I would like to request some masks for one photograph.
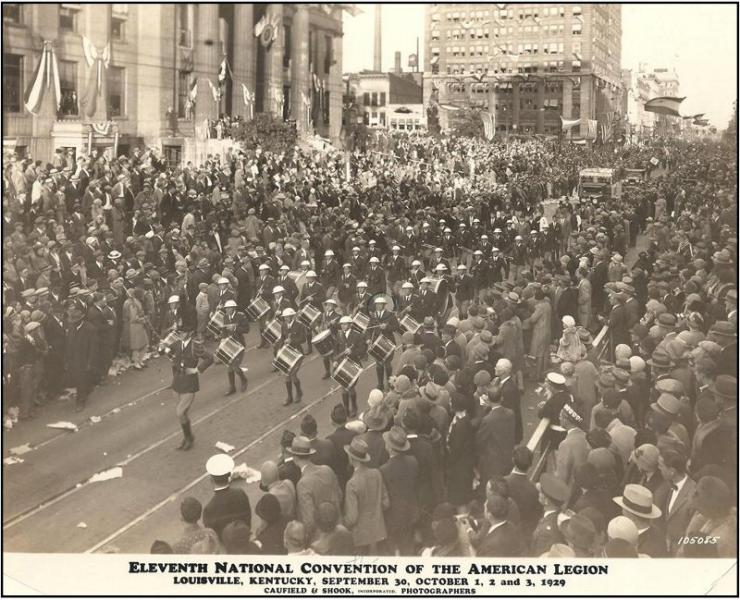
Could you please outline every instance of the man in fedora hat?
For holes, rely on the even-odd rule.
[[[503,397],[500,393],[485,393],[480,396],[481,405],[489,412],[480,420],[475,437],[475,453],[477,457],[477,467],[480,483],[480,489],[484,489],[489,480],[507,475],[511,471],[512,465],[511,459],[515,441],[515,417],[513,411],[501,405]]]
[[[382,435],[390,458],[379,468],[389,496],[389,506],[384,515],[388,534],[387,543],[388,550],[391,555],[410,556],[414,554],[413,530],[419,514],[417,491],[419,468],[416,458],[409,453],[410,445],[405,432],[402,428],[395,426]]]
[[[310,440],[304,436],[299,435],[294,438],[288,451],[301,472],[301,476],[296,486],[297,496],[297,509],[296,513],[298,520],[304,524],[311,540],[316,530],[316,516],[319,505],[323,502],[329,502],[334,505],[337,511],[341,511],[342,495],[337,478],[333,470],[328,465],[316,465],[311,460],[312,455],[316,452],[311,446]]]
[[[347,408],[342,404],[336,404],[332,410],[330,418],[334,431],[325,438],[330,441],[333,446],[335,466],[336,466],[335,473],[339,482],[340,487],[343,491],[350,474],[348,457],[344,451],[344,446],[348,444],[357,434],[346,427],[348,420]]]
[[[725,375],[730,375],[737,378],[737,363],[738,359],[737,340],[737,326],[728,321],[716,321],[709,332],[708,339],[714,341],[723,348],[717,360],[718,366],[718,374]]]
[[[613,501],[622,509],[622,514],[634,522],[637,527],[639,535],[638,552],[645,554],[653,558],[663,558],[668,556],[665,536],[656,524],[663,512],[653,503],[653,493],[648,489],[638,484],[626,484],[622,496],[614,497]]]
[[[663,522],[669,554],[675,556],[679,549],[679,539],[686,533],[688,524],[693,514],[693,509],[691,502],[697,484],[687,475],[687,457],[683,454],[674,450],[662,449],[659,458],[659,469],[665,481],[655,493],[655,503],[661,510],[663,514]]]
[[[692,459],[692,473],[697,468],[704,465],[715,464],[734,476],[737,471],[737,453],[727,449],[737,448],[737,404],[738,382],[735,377],[728,375],[719,375],[709,389],[720,408],[719,418],[720,424],[704,438],[697,456]]]
[[[557,523],[560,512],[569,498],[571,493],[569,486],[554,475],[549,473],[544,473],[536,485],[539,496],[539,501],[543,509],[543,513],[533,532],[530,549],[533,556],[539,556],[550,549],[553,544],[561,543],[565,541]]]
[[[370,458],[370,466],[375,468],[379,467],[388,460],[388,455],[382,434],[387,428],[392,416],[387,408],[382,403],[371,407],[362,415],[362,419],[368,430],[358,436],[367,445]]]
[[[95,334],[93,328],[85,319],[85,312],[74,302],[69,305],[68,313],[69,323],[66,340],[66,370],[71,386],[76,389],[75,406],[76,413],[82,411],[86,404],[88,396],[93,387],[94,367],[96,360]]]
[[[251,526],[251,509],[249,499],[243,489],[230,487],[231,476],[234,468],[234,461],[228,454],[217,454],[210,457],[206,464],[206,470],[211,477],[211,481],[214,487],[214,495],[203,510],[203,525],[214,530],[223,543],[222,533],[226,525],[234,521],[242,521],[247,527]]]
[[[390,505],[389,495],[380,471],[376,468],[369,466],[371,460],[366,442],[356,436],[344,449],[347,454],[354,471],[346,486],[344,504],[344,522],[352,533],[355,548],[359,555],[370,555],[377,554],[378,543],[382,542],[387,536],[384,512]]]

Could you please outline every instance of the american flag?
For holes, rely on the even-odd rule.
[[[490,113],[483,110],[480,114],[484,126],[484,130],[485,136],[489,141],[493,140],[495,132],[495,120],[494,116]]]

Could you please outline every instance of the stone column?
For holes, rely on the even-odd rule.
[[[194,75],[197,79],[197,96],[195,102],[195,117],[196,137],[203,139],[205,133],[204,128],[204,119],[214,119],[218,117],[218,104],[214,101],[209,81],[216,87],[218,83],[219,58],[218,54],[219,30],[219,23],[218,4],[210,4],[202,3],[196,5],[195,30]]]
[[[296,4],[292,25],[291,105],[291,115],[296,121],[298,133],[306,133],[308,129],[307,112],[303,99],[304,94],[310,98],[309,82],[309,10],[307,4]]]
[[[36,116],[31,119],[33,133],[31,137],[30,151],[35,159],[51,161],[53,153],[53,141],[51,137],[52,128],[57,119],[57,99],[53,83],[44,90],[44,96]],[[26,5],[26,8],[36,11],[35,19],[36,29],[41,43],[40,47],[34,44],[30,68],[26,67],[25,71],[30,79],[24,79],[24,85],[28,86],[44,50],[43,41],[51,41],[56,43],[59,31],[59,4],[40,3],[33,5]],[[78,96],[84,88],[79,82],[84,82],[84,78],[78,76]],[[59,48],[55,49],[58,62],[60,58]]]
[[[276,40],[272,44],[264,53],[265,61],[263,93],[263,108],[264,112],[273,114],[276,118],[282,118],[277,101],[277,97],[283,90],[283,62],[285,30],[283,24],[284,9],[282,4],[269,4],[266,9],[266,16],[267,20],[274,19],[279,23],[279,33]],[[255,44],[260,42],[255,39]]]
[[[249,109],[244,105],[242,84],[246,85],[251,94],[255,94],[255,44],[259,43],[254,36],[253,4],[238,3],[233,5],[234,9],[233,62],[232,68],[234,77],[232,84],[232,114],[249,118]],[[254,103],[251,110],[254,111]]]
[[[342,61],[342,41],[343,39],[341,35],[332,36],[333,57],[335,64],[331,66],[329,77],[329,89],[330,93],[329,104],[329,136],[333,144],[339,146],[342,124],[343,100],[344,87],[342,79],[342,73],[341,69]]]
[[[592,75],[585,75],[581,77],[580,90],[580,115],[581,119],[580,128],[580,135],[583,136],[587,135],[588,131],[588,125],[587,120],[592,118],[593,109],[592,104],[593,95],[592,91],[593,79]]]
[[[111,42],[110,28],[112,9],[112,4],[87,4],[83,6],[81,18],[84,22],[84,32],[99,53]],[[108,120],[108,110],[107,81],[108,69],[103,68],[98,96],[96,100],[95,111],[93,115],[88,118],[86,106],[82,101],[79,107],[84,114],[84,122],[99,122]],[[84,59],[80,63],[84,68],[86,86],[90,76],[96,76],[92,69],[97,69],[97,64],[89,68]],[[85,86],[81,94],[78,90],[78,95],[83,101],[87,90]]]
[[[564,119],[572,119],[572,113],[573,105],[572,101],[573,89],[573,81],[567,77],[562,80],[562,115]]]
[[[487,105],[488,111],[491,116],[493,120],[494,132],[494,137],[496,134],[496,129],[498,125],[497,121],[497,117],[498,111],[496,110],[497,94],[497,90],[494,82],[489,82],[488,85],[487,101]]]
[[[512,81],[512,133],[519,133],[520,107],[520,85],[519,81]]]
[[[536,84],[536,103],[537,107],[536,118],[536,133],[540,134],[544,134],[545,118],[546,113],[544,108],[545,92],[545,83],[544,79],[539,79]]]

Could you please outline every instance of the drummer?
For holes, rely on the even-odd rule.
[[[336,310],[336,302],[333,298],[329,298],[324,301],[324,311],[321,318],[320,325],[320,331],[330,330],[334,336],[338,335],[340,316],[341,316]],[[330,369],[331,367],[330,355],[322,357],[325,372],[321,379],[329,379],[331,375]],[[351,318],[347,317],[351,323]]]
[[[363,336],[352,328],[352,318],[348,316],[344,316],[339,319],[339,326],[342,330],[337,334],[336,341],[336,346],[334,356],[334,370],[344,358],[348,358],[360,365],[367,353],[367,345]],[[342,388],[342,401],[350,419],[357,416],[357,405],[356,390],[353,388],[349,390]]]
[[[354,299],[354,310],[353,314],[360,312],[367,316],[371,309],[369,304],[370,300],[370,296],[367,292],[368,283],[361,281],[356,284],[357,292]]]
[[[277,285],[272,288],[273,303],[272,307],[274,315],[279,316],[287,308],[291,308],[295,309],[295,305],[290,299],[286,297],[286,289],[281,285]]]
[[[352,272],[352,265],[349,263],[343,263],[343,272],[340,278],[337,294],[339,304],[343,312],[343,314],[348,315],[353,312],[353,303],[356,285],[356,279]]]
[[[179,450],[188,450],[192,447],[194,439],[188,414],[194,400],[195,395],[199,390],[199,373],[201,373],[213,363],[213,358],[205,349],[199,337],[193,335],[192,325],[184,322],[181,327],[182,337],[173,345],[169,356],[172,361],[172,368],[173,378],[171,387],[177,399],[176,412],[183,434],[183,440],[177,448]]]
[[[283,320],[282,323],[281,336],[276,345],[276,350],[286,345],[290,346],[298,351],[305,341],[306,335],[305,328],[296,318],[296,313],[294,309],[290,308],[286,308],[281,315]],[[294,402],[299,403],[302,398],[302,391],[300,381],[297,377],[297,369],[285,377],[287,393],[287,397],[283,405],[286,406]],[[294,401],[293,390],[294,385],[297,393]]]
[[[393,312],[386,310],[387,300],[385,296],[381,294],[374,298],[375,309],[370,315],[370,321],[368,329],[372,340],[376,339],[381,335],[385,335],[395,346],[395,333],[399,328],[399,324],[395,314]],[[381,363],[376,362],[376,372],[379,390],[386,389],[386,383],[392,372],[391,362],[394,354],[392,352],[385,361]]]
[[[236,341],[244,348],[245,344],[244,337],[249,331],[249,324],[246,315],[237,309],[237,305],[235,300],[226,300],[223,306],[224,320],[221,330],[221,338],[224,339],[230,338]],[[227,367],[227,372],[229,388],[225,396],[233,395],[236,391],[235,384],[236,377],[239,377],[241,386],[240,390],[242,394],[247,390],[248,381],[241,367],[241,361],[243,357],[243,352],[238,359],[233,361]]]
[[[183,322],[183,312],[180,301],[180,297],[177,295],[171,295],[168,300],[168,308],[162,318],[162,338],[166,337],[170,332],[179,330],[182,326]]]
[[[319,311],[322,303],[326,297],[326,292],[324,287],[321,283],[317,282],[317,273],[311,270],[306,273],[306,281],[299,295],[299,307],[303,307],[306,303],[310,304]],[[311,332],[307,332],[308,346],[307,354],[312,353]]]
[[[227,301],[237,299],[234,291],[230,289],[231,281],[225,277],[221,277],[217,280],[218,292],[218,301],[215,310],[223,309],[224,306]]]
[[[398,316],[402,317],[407,314],[416,319],[420,311],[419,295],[415,293],[413,284],[406,280],[401,286],[401,294],[399,298],[397,306],[399,312]]]
[[[422,278],[420,283],[419,302],[420,307],[418,315],[414,315],[415,318],[420,321],[429,316],[433,316],[436,317],[437,302],[437,295],[431,288],[432,280],[427,277]]]
[[[299,292],[298,288],[293,278],[289,275],[290,269],[287,264],[283,264],[279,270],[279,277],[277,283],[277,285],[281,286],[284,290],[285,297],[290,301],[291,305],[294,305],[297,299]]]
[[[257,288],[256,295],[261,297],[264,301],[271,305],[273,297],[271,292],[275,286],[275,280],[270,274],[270,266],[264,263],[259,266],[259,278],[256,283]],[[269,345],[263,334],[266,322],[273,317],[269,312],[259,320],[259,327],[261,342],[257,348],[267,348]]]

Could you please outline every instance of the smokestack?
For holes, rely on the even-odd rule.
[[[401,60],[401,53],[400,51],[396,51],[394,55],[394,71],[397,75],[402,73]]]
[[[382,5],[378,2],[375,6],[375,26],[374,49],[374,57],[373,70],[377,72],[381,72],[382,68],[381,54],[382,50],[381,9]]]

